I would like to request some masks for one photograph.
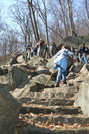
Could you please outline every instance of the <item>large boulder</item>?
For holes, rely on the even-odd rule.
[[[50,75],[51,74],[49,70],[47,68],[40,66],[37,68],[37,74],[46,74]]]
[[[79,62],[75,62],[71,67],[69,70],[71,72],[75,73],[79,73],[83,66],[83,64]]]
[[[21,55],[17,57],[17,62],[20,63],[24,63],[25,61],[25,57],[22,55]]]
[[[0,78],[0,86],[1,88],[5,87],[8,91],[14,90],[15,88],[20,87],[20,88],[25,86],[25,85],[28,81],[28,75],[29,75],[27,71],[24,69],[24,70],[19,67],[11,66],[13,67],[9,67],[9,70],[7,75],[1,75]]]
[[[53,57],[49,59],[46,65],[46,66],[49,70],[52,69],[53,69],[54,61],[54,55]]]
[[[9,70],[9,76],[10,76],[11,86],[14,89],[18,87],[22,84],[23,85],[23,88],[27,82],[28,83],[28,72],[26,72],[25,70],[22,70],[21,68],[17,67],[14,66],[10,68],[10,70]],[[23,84],[22,83],[23,83]],[[21,88],[21,87],[20,88]]]
[[[37,92],[37,85],[35,81],[31,80],[29,80],[29,82],[22,88],[17,88],[13,91],[15,92],[12,92],[12,95],[17,99],[19,99],[26,96],[27,95],[31,92]]]
[[[50,75],[46,75],[46,74],[40,74],[40,75],[38,75],[32,78],[35,82],[44,86],[48,79],[49,79],[49,82],[47,83],[47,86],[53,86],[55,82],[54,78],[51,77],[51,78],[50,78]],[[50,79],[49,79],[50,78]]]
[[[12,91],[13,89],[11,85],[11,79],[10,75],[6,74],[8,75],[0,75],[0,88],[4,88],[8,90],[8,91]]]
[[[80,69],[80,73],[84,75],[88,75],[89,71],[89,64],[84,64],[81,70]]]
[[[31,58],[28,62],[29,65],[42,65],[45,64],[43,65],[47,64],[44,62],[46,62],[42,57],[38,56],[33,56],[35,57],[31,57]]]
[[[15,125],[17,121],[19,114],[19,112],[21,108],[21,103],[14,98],[13,97],[6,89],[0,89],[0,134],[15,134]]]
[[[75,48],[78,48],[80,44],[85,43],[87,47],[88,45],[89,47],[89,37],[84,37],[74,36],[70,36],[62,40],[57,49],[59,50],[61,45],[64,45]]]
[[[18,54],[11,56],[8,62],[6,63],[9,64],[11,66],[14,64],[18,63],[17,60],[17,58],[21,55],[23,54],[19,53]]]
[[[89,104],[88,106],[89,102],[89,76],[87,76],[85,80],[86,81],[83,81],[79,88],[79,92],[75,97],[75,101],[74,106],[76,106],[81,107],[82,111],[84,115],[84,116],[89,117]]]

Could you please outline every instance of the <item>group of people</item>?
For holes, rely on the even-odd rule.
[[[57,87],[61,86],[60,85],[60,81],[62,80],[63,84],[64,84],[68,83],[66,81],[67,70],[67,66],[68,62],[67,64],[67,58],[71,56],[74,57],[72,56],[76,56],[79,61],[80,62],[86,64],[88,64],[87,54],[89,54],[89,49],[85,46],[84,42],[81,46],[80,44],[78,51],[77,49],[76,52],[73,52],[73,50],[70,51],[70,50],[65,47],[67,46],[62,46],[62,49],[58,51],[56,55],[55,54],[54,63],[54,70],[57,70],[58,71],[56,79],[56,82],[54,86]]]
[[[56,45],[53,41],[50,46],[50,48],[45,41],[41,38],[38,43],[37,43],[35,47],[32,46],[32,42],[29,43],[26,49],[26,55],[27,59],[29,59],[35,55],[37,55],[41,57],[48,58],[50,58],[55,55],[57,51],[56,49]]]
[[[37,44],[35,48],[33,50],[32,43],[31,41],[30,44],[29,44],[27,49],[28,53],[30,50],[30,54],[26,55],[29,56],[30,58],[30,56],[32,57],[34,55],[38,55],[42,57],[45,57],[46,55],[46,59],[47,58],[50,50],[50,57],[54,56],[55,54],[54,61],[54,67],[53,65],[54,70],[57,70],[57,73],[56,82],[54,86],[57,87],[61,86],[60,85],[60,81],[62,80],[63,84],[66,84],[67,68],[67,58],[71,56],[74,56],[75,55],[78,60],[82,63],[88,64],[87,54],[89,49],[85,46],[85,44],[80,45],[78,50],[75,51],[77,52],[73,52],[73,50],[69,50],[64,44],[61,49],[60,51],[59,49],[58,53],[56,49],[56,45],[53,41],[52,44],[51,42],[50,49],[48,47],[46,43],[41,39],[40,40]]]

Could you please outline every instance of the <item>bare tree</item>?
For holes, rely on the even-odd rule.
[[[64,0],[63,1],[59,0],[60,5],[61,9],[62,18],[64,26],[64,29],[65,37],[69,36],[68,35],[67,27],[66,22],[66,13],[65,15],[66,11],[65,10],[66,8],[65,3],[66,5],[66,1]]]
[[[72,0],[67,0],[68,4],[69,17],[70,23],[70,30],[71,36],[76,34],[74,34],[75,32],[75,28],[73,19],[73,15],[72,2],[73,4]]]
[[[62,33],[64,32],[61,32],[62,24],[60,20],[61,14],[60,16],[59,7],[55,4],[53,4],[53,3],[49,1],[48,6],[49,4],[48,8],[48,12],[52,15],[50,15],[51,17],[50,18],[50,22],[49,20],[47,26],[49,29],[49,37],[50,35],[49,40],[52,41],[53,41],[57,44],[59,44],[59,42],[62,38],[63,40],[63,34]]]
[[[32,26],[34,33],[36,42],[40,41],[39,40],[39,36],[38,32],[37,25],[36,21],[33,7],[32,0],[28,1],[30,0],[27,0],[28,5],[29,9],[29,13],[31,21]]]
[[[44,9],[44,19],[46,31],[46,41],[49,46],[49,44],[48,31],[48,29],[47,24],[48,26],[47,21],[47,14],[46,7],[45,0],[41,0],[43,1]]]
[[[19,2],[21,3],[16,3],[16,4],[12,6],[11,10],[12,16],[11,16],[14,22],[17,23],[21,30],[23,36],[24,42],[24,51],[26,54],[25,50],[26,52],[27,42],[29,42],[31,41],[31,36],[33,33],[32,34],[32,29],[30,25],[31,25],[29,17],[27,8],[26,3],[25,3]]]
[[[85,4],[85,8],[88,20],[88,29],[89,27],[89,4],[87,0],[84,0]]]
[[[10,55],[13,51],[18,45],[18,41],[19,43],[18,39],[18,35],[15,34],[14,30],[8,28],[10,27],[8,25],[7,30],[3,30],[2,34],[0,36],[0,44],[1,50],[0,48],[1,54],[3,57],[5,61],[7,59],[7,55]]]

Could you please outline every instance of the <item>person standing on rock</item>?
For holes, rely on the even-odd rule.
[[[47,43],[41,38],[39,42],[37,43],[38,45],[37,55],[44,58],[47,57],[48,52]]]
[[[67,58],[70,56],[74,55],[74,53],[70,51],[65,47],[67,46],[62,46],[62,49],[58,51],[56,55],[55,54],[54,63],[54,70],[57,70],[58,71],[56,79],[56,84],[53,86],[58,87],[59,87],[60,82],[61,78],[63,80],[63,84],[66,84],[66,80],[67,68]]]
[[[45,42],[41,37],[38,43],[37,42],[38,46],[37,55],[43,57],[44,47]]]
[[[50,46],[50,57],[52,57],[56,54],[57,50],[56,49],[56,45],[53,41]]]
[[[26,50],[26,55],[27,59],[30,59],[32,55],[31,52],[32,54],[32,49],[31,51],[32,47],[32,42],[30,42],[27,47]]]
[[[33,53],[34,57],[35,56],[37,55],[38,46],[38,42],[34,48]]]
[[[80,56],[79,58],[81,63],[89,64],[88,63],[87,55],[89,52],[88,50],[89,50],[85,45],[86,44],[82,44],[80,48],[78,49],[77,54],[77,55],[81,55]]]
[[[79,45],[78,51],[77,49],[75,53],[76,59],[77,61],[81,63],[82,63],[81,59],[82,53],[82,45]]]

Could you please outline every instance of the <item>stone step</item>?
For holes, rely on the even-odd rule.
[[[42,105],[49,106],[72,106],[74,102],[74,100],[70,99],[62,99],[48,98],[37,98],[29,97],[25,97],[23,98],[22,98],[19,100],[23,103],[32,104]]]
[[[30,114],[22,115],[22,114],[19,116],[24,117],[30,120],[38,122],[46,122],[55,123],[68,124],[72,124],[70,125],[77,124],[84,124],[82,125],[87,124],[89,124],[89,118],[85,118],[84,116],[80,114],[76,115],[71,115],[57,114],[38,114],[28,113]]]
[[[54,127],[52,127],[53,129],[46,128],[42,127],[42,128],[34,126],[35,127],[30,127],[32,126],[28,127],[30,126],[23,128],[24,127],[20,128],[19,127],[19,132],[22,134],[26,134],[24,133],[31,134],[89,134],[89,127],[83,127],[85,128],[81,127],[83,128],[79,128],[67,129],[69,128],[63,129],[63,127],[61,127],[58,129],[56,128],[55,130]]]
[[[75,93],[79,92],[79,86],[68,86],[64,84],[64,86],[58,87],[45,88],[44,87],[43,92],[47,93],[51,93],[55,92],[56,93],[60,92],[71,93]]]
[[[57,114],[78,114],[82,113],[81,109],[79,107],[67,106],[47,106],[49,107],[40,105],[29,104],[27,105],[28,104],[23,104],[21,109],[20,112],[22,114],[30,113],[31,112],[35,114],[43,113],[44,114],[56,113]]]
[[[45,88],[43,89],[39,92],[29,92],[28,95],[30,97],[40,97],[43,98],[41,97],[52,98],[68,98],[73,97],[77,92],[78,94],[79,88],[80,87],[76,86],[71,87],[65,86],[61,87],[59,87],[53,88],[54,87],[49,88]]]
[[[58,91],[59,92],[53,91],[49,92],[45,91],[47,92],[44,91],[42,92],[31,92],[27,95],[30,97],[37,97],[41,98],[39,97],[43,98],[41,97],[45,98],[43,97],[48,98],[69,98],[74,97],[75,93],[70,92],[66,92]]]

